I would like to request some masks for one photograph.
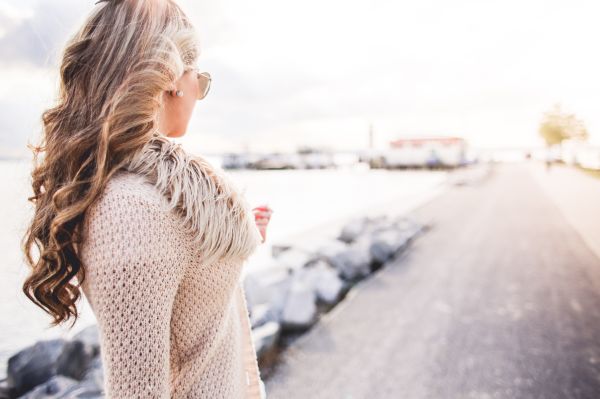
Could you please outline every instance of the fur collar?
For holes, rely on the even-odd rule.
[[[214,262],[224,258],[246,258],[253,253],[257,245],[261,243],[262,237],[255,223],[251,209],[243,194],[223,171],[212,166],[205,158],[185,152],[181,145],[172,141],[162,134],[157,132],[142,149],[135,154],[124,169],[142,175],[167,198],[170,210],[181,216],[182,227],[194,236],[205,262]]]

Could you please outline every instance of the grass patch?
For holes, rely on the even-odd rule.
[[[600,179],[600,170],[597,170],[585,168],[578,165],[577,164],[576,168],[593,177]]]

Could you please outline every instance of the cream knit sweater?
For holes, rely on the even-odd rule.
[[[80,251],[86,274],[82,288],[98,320],[107,398],[205,398],[216,399],[261,398],[259,369],[253,344],[245,295],[240,279],[244,262],[262,239],[245,199],[228,178],[202,158],[191,155],[162,135],[157,134],[127,166],[110,177],[101,197],[88,209],[83,223],[84,241]]]

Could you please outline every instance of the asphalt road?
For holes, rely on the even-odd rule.
[[[545,399],[600,398],[600,260],[588,247],[524,166],[518,165],[496,165],[490,177],[478,185],[455,187],[417,210],[413,216],[433,224],[432,229],[416,240],[407,252],[353,289],[348,297],[283,354],[274,373],[265,381],[268,399],[322,398],[345,399],[405,398],[409,399],[434,398],[541,398]]]

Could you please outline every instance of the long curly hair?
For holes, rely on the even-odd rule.
[[[187,69],[193,67],[199,55],[198,37],[188,18],[173,0],[100,0],[80,28],[70,39],[63,52],[60,68],[60,86],[56,105],[42,113],[42,136],[39,145],[27,145],[34,155],[31,176],[33,195],[27,199],[34,204],[34,214],[21,243],[30,272],[23,285],[25,295],[53,318],[51,325],[60,324],[72,318],[73,324],[79,315],[76,304],[81,295],[80,286],[84,278],[84,269],[78,251],[78,245],[82,242],[81,226],[86,209],[99,197],[109,178],[129,161],[156,132],[163,95]]]

